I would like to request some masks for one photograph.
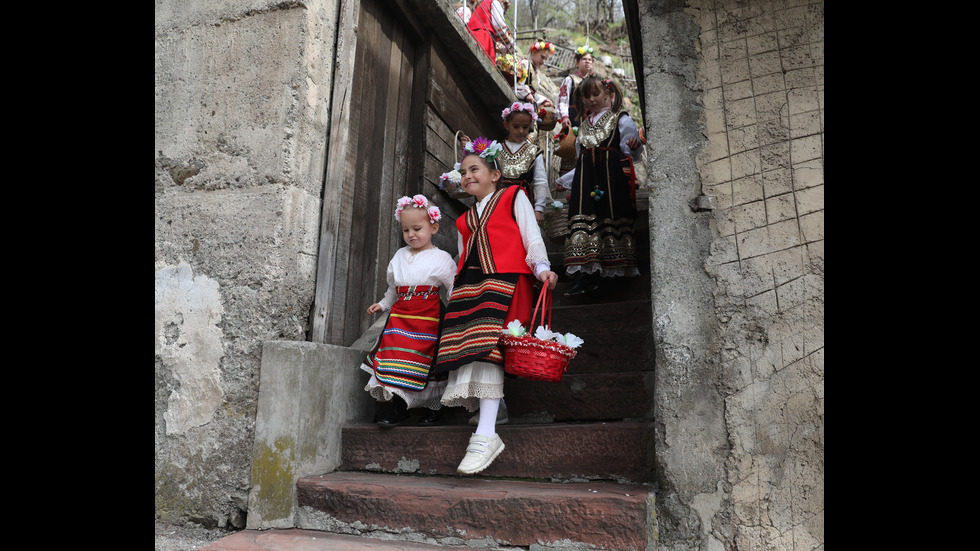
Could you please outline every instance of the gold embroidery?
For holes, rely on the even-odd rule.
[[[599,146],[605,141],[609,139],[617,128],[618,124],[619,114],[609,110],[599,118],[595,125],[592,125],[590,121],[584,120],[579,129],[578,140],[581,148],[586,149],[594,148]]]
[[[516,178],[525,173],[532,167],[538,152],[538,146],[527,142],[514,153],[510,153],[505,144],[500,153],[502,170],[502,177],[510,179]]]

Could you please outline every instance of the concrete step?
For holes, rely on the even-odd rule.
[[[230,535],[199,549],[199,551],[426,551],[444,547],[429,544],[395,540],[385,540],[355,535],[337,534],[314,530],[292,529],[275,529],[271,530],[243,530]]]
[[[341,472],[299,479],[297,501],[299,506],[317,511],[335,526],[337,522],[403,534],[419,534],[432,538],[451,538],[463,544],[476,540],[492,540],[499,545],[528,546],[541,542],[567,541],[574,545],[586,544],[609,550],[645,549],[648,544],[647,520],[652,518],[652,486],[606,482],[554,483],[532,482],[466,477],[440,477]]]
[[[559,480],[609,480],[643,483],[654,480],[653,466],[646,451],[652,448],[653,424],[645,422],[571,424],[527,424],[511,423],[497,426],[497,432],[505,445],[504,452],[479,476]],[[342,456],[339,470],[432,475],[456,475],[456,469],[463,456],[474,427],[467,425],[455,425],[431,427],[408,426],[386,429],[373,425],[351,425],[342,430]]]

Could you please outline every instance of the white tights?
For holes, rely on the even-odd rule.
[[[495,427],[498,408],[503,399],[497,398],[480,398],[479,419],[477,428],[475,432],[478,434],[490,437],[496,434]]]

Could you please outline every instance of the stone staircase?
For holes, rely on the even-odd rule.
[[[649,274],[614,283],[589,296],[565,297],[561,294],[570,285],[561,269],[561,246],[548,245],[560,279],[553,298],[552,329],[576,334],[585,340],[561,383],[507,379],[505,393],[510,422],[496,427],[506,447],[492,465],[475,477],[455,474],[473,427],[466,424],[470,414],[459,408],[449,409],[445,424],[435,427],[405,426],[384,430],[373,424],[348,425],[342,432],[342,464],[337,471],[300,479],[297,484],[298,517],[295,530],[241,531],[207,546],[202,551],[369,549],[422,549],[462,547],[492,549],[574,549],[645,550],[655,539],[652,402],[646,391],[654,373]],[[646,197],[638,196],[638,250],[647,251]],[[649,267],[649,257],[642,257],[640,267]]]

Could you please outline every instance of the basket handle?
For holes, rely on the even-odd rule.
[[[541,309],[541,317],[540,322],[546,329],[550,329],[552,305],[551,304],[551,295],[547,283],[542,285],[542,290],[538,298],[531,320],[530,331],[534,332],[535,322],[539,309]],[[544,309],[547,309],[548,319],[548,323],[544,325]]]
[[[458,152],[459,136],[462,131],[458,130],[455,135],[454,140],[453,148],[454,154],[454,165],[459,162],[458,157]]]

